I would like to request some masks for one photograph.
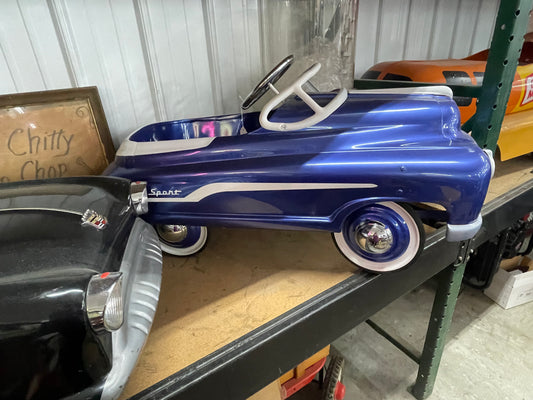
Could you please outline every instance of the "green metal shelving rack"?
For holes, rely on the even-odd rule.
[[[480,147],[491,150],[494,154],[511,89],[526,31],[533,0],[501,0],[495,26],[482,87],[450,85],[455,95],[478,98],[477,110],[473,117],[462,126],[465,131],[471,131],[473,137]],[[442,271],[437,276],[438,287],[436,292],[423,350],[420,357],[416,356],[413,351],[402,346],[382,329],[370,321],[371,326],[394,343],[411,358],[420,364],[416,381],[411,390],[414,397],[419,400],[425,399],[432,393],[444,347],[447,333],[448,333],[465,269],[471,250],[470,241],[462,242],[455,263]],[[382,87],[419,86],[426,83],[365,80],[355,80],[354,86],[360,89]]]

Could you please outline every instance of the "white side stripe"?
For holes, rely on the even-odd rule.
[[[371,89],[353,89],[348,91],[349,94],[393,94],[416,95],[425,95],[429,94],[434,95],[442,95],[451,98],[453,97],[453,92],[448,86],[440,85],[438,86],[408,87],[402,88],[393,88]]]
[[[182,198],[176,197],[167,197],[161,198],[153,197],[149,197],[148,202],[198,202],[209,196],[220,193],[235,192],[261,191],[278,190],[282,191],[291,190],[307,190],[330,189],[352,189],[375,188],[377,184],[357,183],[258,183],[236,182],[220,182],[218,183],[212,183],[199,188],[186,196]]]

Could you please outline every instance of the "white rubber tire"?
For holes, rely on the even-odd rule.
[[[174,247],[165,243],[159,238],[159,240],[162,251],[168,254],[178,256],[189,256],[194,254],[202,250],[206,243],[208,234],[207,233],[207,227],[201,225],[201,230],[199,240],[192,245],[188,247],[182,248]]]
[[[342,230],[333,234],[334,239],[339,249],[346,258],[358,266],[367,270],[378,272],[388,272],[400,269],[408,265],[418,254],[421,243],[421,237],[417,223],[411,214],[403,207],[393,202],[382,202],[377,204],[390,208],[398,214],[407,224],[409,235],[409,243],[405,251],[397,258],[393,260],[384,262],[377,262],[369,260],[361,256],[354,252],[346,241]]]

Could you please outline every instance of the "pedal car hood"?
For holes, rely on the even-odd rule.
[[[99,342],[92,333],[85,316],[85,294],[91,276],[106,271],[118,271],[134,217],[129,208],[129,180],[95,177],[9,183],[0,185],[0,258],[1,262],[0,283],[0,357],[4,362],[0,369],[0,398],[58,398],[88,386],[92,380],[105,375],[110,368],[109,346]],[[82,227],[82,216],[88,208],[106,218],[105,229],[99,229],[90,225]],[[84,365],[83,360],[91,359],[92,365]]]
[[[129,184],[128,180],[96,177],[94,178],[73,178],[66,180],[27,181],[0,185],[0,253],[3,265],[11,275],[32,273],[45,270],[49,273],[57,269],[64,272],[64,268],[72,268],[76,265],[76,274],[85,270],[89,274],[100,272],[103,265],[107,264],[110,249],[125,222],[131,217],[132,213],[128,208]],[[84,225],[82,219],[87,210],[93,211],[95,215],[100,216],[101,227],[88,223]],[[30,242],[35,256],[21,259],[20,255],[28,252]],[[75,249],[75,251],[62,251],[64,249]],[[61,251],[62,257],[54,256]]]

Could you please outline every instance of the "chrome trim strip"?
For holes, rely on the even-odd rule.
[[[85,215],[83,214],[85,213],[69,210],[52,208],[38,207],[20,207],[16,208],[6,208],[0,209],[0,212],[21,211],[47,211],[65,213],[81,216]]]
[[[123,326],[119,330],[112,332],[112,338],[113,354],[112,367],[105,381],[101,398],[103,400],[117,399],[122,391],[133,369],[149,333],[156,310],[158,302],[161,281],[162,257],[160,250],[154,248],[154,243],[157,243],[157,235],[152,226],[137,218],[131,232],[121,265],[120,270],[123,274],[124,320]]]

